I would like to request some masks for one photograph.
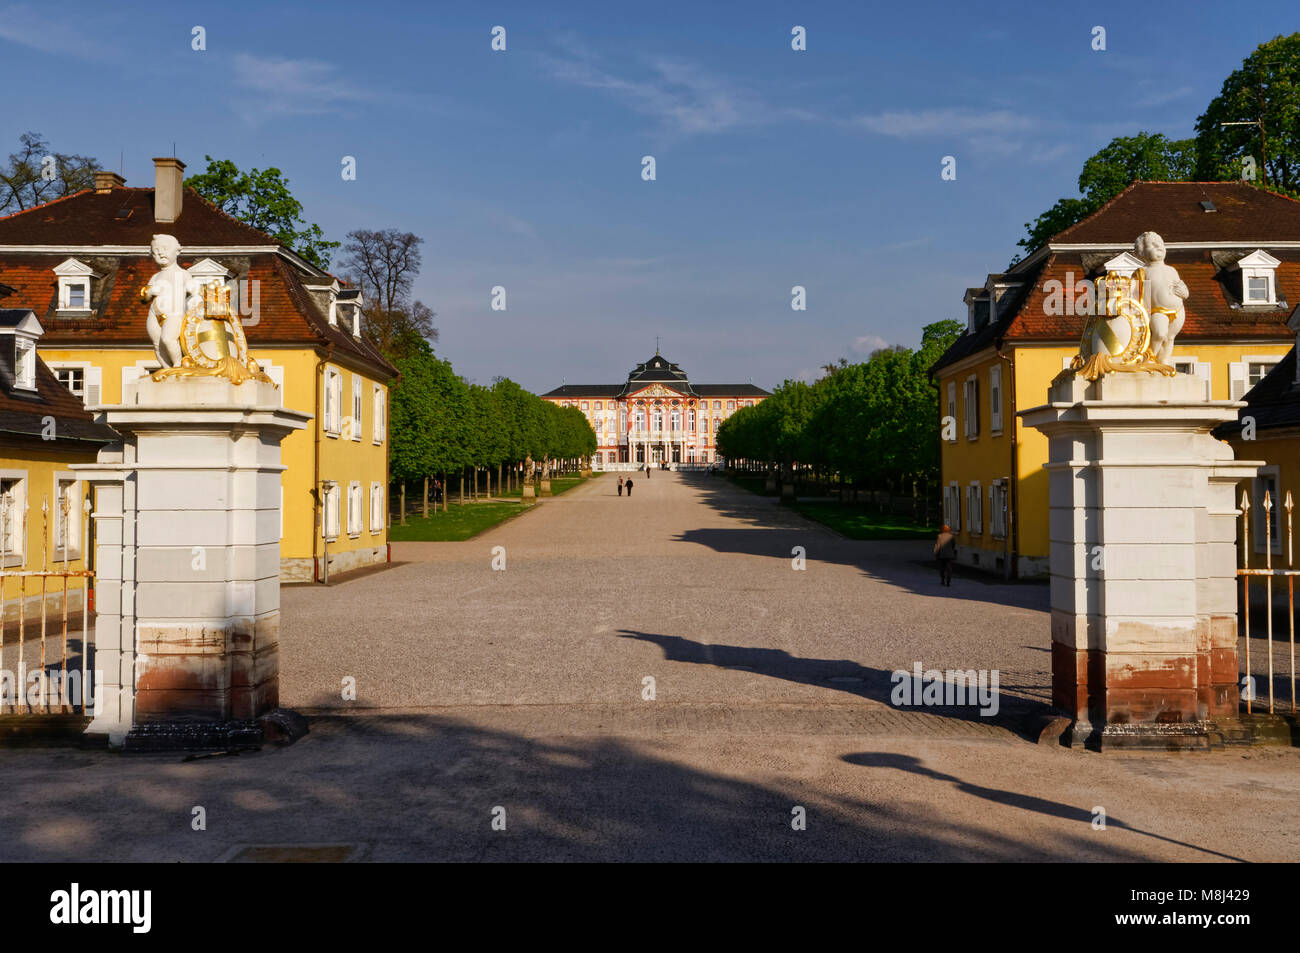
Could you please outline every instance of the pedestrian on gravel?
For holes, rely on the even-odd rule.
[[[629,477],[624,484],[626,491],[629,498],[633,490],[632,489],[633,482]]]
[[[620,474],[618,481],[618,495],[623,496],[624,479]]]
[[[645,467],[645,473],[647,480],[650,476],[650,472],[651,468],[648,462]]]
[[[949,526],[945,524],[941,528],[933,550],[939,566],[941,585],[951,587],[952,567],[956,557],[956,538]]]

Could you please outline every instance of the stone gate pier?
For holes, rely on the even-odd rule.
[[[1235,485],[1255,473],[1260,463],[1234,460],[1231,448],[1211,435],[1213,427],[1236,416],[1238,403],[1204,400],[1204,384],[1193,376],[1140,372],[1106,374],[1092,381],[1065,371],[1050,387],[1047,404],[1020,412],[1025,424],[1046,434],[1049,443],[1051,616],[1053,702],[1075,720],[1067,741],[1091,746],[1190,747],[1206,745],[1217,719],[1235,719],[1238,705]]]
[[[107,735],[113,745],[177,747],[196,740],[219,746],[224,736],[278,705],[279,543],[281,536],[281,441],[293,430],[303,428],[312,415],[285,409],[275,384],[255,378],[238,383],[221,376],[176,376],[158,380],[145,377],[125,387],[123,405],[104,408],[108,423],[122,435],[121,444],[101,452],[98,462],[76,468],[94,487],[96,582],[95,669],[102,673],[102,709],[87,730]]]

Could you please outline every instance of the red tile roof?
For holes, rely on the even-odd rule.
[[[172,234],[183,245],[255,245],[262,246],[279,244],[273,237],[221,211],[192,190],[185,188],[181,214],[174,223],[157,223],[153,220],[153,188],[118,187],[106,192],[84,190],[23,211],[0,217],[0,245],[68,245],[83,246],[106,245],[149,245],[154,234]],[[122,211],[130,211],[129,217],[118,218]]]
[[[189,267],[201,257],[210,257],[240,276],[257,281],[260,299],[257,323],[244,323],[250,346],[293,345],[323,347],[333,343],[337,354],[361,361],[383,380],[397,373],[368,339],[355,337],[341,324],[332,326],[304,284],[327,284],[329,280],[306,272],[277,253],[225,254],[218,251],[197,255],[185,252],[187,247],[276,246],[276,240],[218,210],[189,189],[176,223],[153,222],[153,189],[116,188],[108,192],[85,191],[0,219],[0,280],[15,290],[5,303],[32,309],[46,329],[41,345],[77,345],[100,342],[148,347],[144,306],[137,295],[157,268],[147,254],[94,254],[96,245],[149,245],[154,234],[172,234],[182,245],[181,265]],[[69,256],[66,252],[8,251],[4,246],[85,246],[73,256],[94,268],[98,276],[91,287],[94,312],[89,318],[72,319],[56,317],[57,281],[52,269]],[[124,222],[114,216],[123,207],[133,210]]]
[[[1159,233],[1168,242],[1203,243],[1300,241],[1300,202],[1244,182],[1135,182],[1087,218],[1050,238],[1050,244],[1099,244],[1130,245],[1139,234],[1149,230]],[[1211,201],[1218,211],[1206,212],[1199,203]]]

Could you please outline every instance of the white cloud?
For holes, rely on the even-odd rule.
[[[296,115],[316,115],[339,111],[344,107],[373,98],[339,77],[335,65],[314,60],[261,57],[246,53],[237,53],[233,58],[233,79],[236,86],[256,94],[253,98],[241,100],[238,107],[250,120]]]
[[[890,346],[888,341],[878,335],[870,334],[857,337],[852,344],[852,348],[856,353],[869,354],[880,349],[885,348]]]
[[[855,117],[851,123],[878,134],[902,139],[929,138],[946,136],[1001,135],[1029,130],[1034,124],[1029,118],[1008,110],[979,111],[956,108],[943,109],[897,110]]]
[[[63,14],[54,14],[25,5],[20,4],[0,7],[0,39],[45,53],[64,54],[91,60],[111,60],[110,52],[113,44],[99,22],[90,27],[84,18]]]
[[[546,55],[542,57],[551,76],[560,81],[608,93],[638,112],[658,121],[670,130],[682,134],[715,133],[787,119],[813,118],[806,111],[780,109],[764,102],[759,95],[728,80],[714,75],[682,59],[662,55],[642,58],[640,76],[616,73],[600,64],[597,57],[572,37],[565,37],[560,43],[566,55],[559,57]]]

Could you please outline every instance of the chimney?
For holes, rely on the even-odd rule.
[[[173,223],[180,217],[182,209],[184,163],[174,157],[154,158],[155,173],[154,216],[156,223]]]
[[[110,191],[115,188],[123,187],[125,183],[124,177],[117,173],[106,170],[96,170],[94,173],[94,188],[97,193],[105,193]]]

